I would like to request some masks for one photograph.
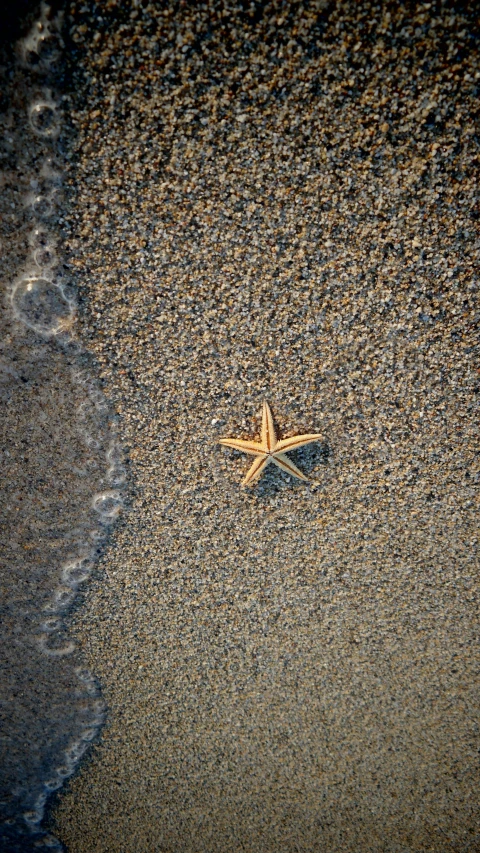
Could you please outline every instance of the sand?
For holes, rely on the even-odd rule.
[[[72,632],[103,689],[108,721],[80,770],[59,799],[51,825],[70,853],[314,853],[430,853],[479,851],[477,628],[478,509],[476,505],[478,394],[475,183],[477,144],[472,120],[480,77],[472,49],[473,5],[341,3],[212,3],[144,4],[73,2],[67,22],[74,83],[65,251],[81,298],[80,328],[116,414],[129,468],[128,506],[76,613]],[[271,467],[256,486],[240,488],[249,458],[218,446],[220,436],[258,437],[263,399],[270,403],[281,436],[319,431],[322,441],[291,456],[311,480],[306,485]]]

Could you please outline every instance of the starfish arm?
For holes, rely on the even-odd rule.
[[[285,454],[281,453],[275,453],[270,457],[273,462],[282,470],[301,480],[308,482],[308,478],[303,474]]]
[[[286,452],[306,445],[314,442],[319,441],[323,438],[321,434],[306,434],[304,435],[296,436],[284,439],[278,442],[275,447],[275,451]]]
[[[224,438],[219,440],[219,443],[224,446],[239,450],[245,453],[253,455],[264,455],[265,452],[262,445],[258,442],[248,441],[237,439]]]
[[[272,413],[267,401],[263,403],[262,422],[262,434],[261,432],[262,442],[265,450],[271,451],[275,447],[276,441],[276,433]]]
[[[270,461],[272,457],[267,456],[263,456],[256,459],[253,463],[242,483],[242,485],[247,485],[260,476],[263,470]]]

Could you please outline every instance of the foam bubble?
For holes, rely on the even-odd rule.
[[[88,742],[83,740],[79,740],[74,743],[66,750],[65,755],[67,762],[75,765],[84,754],[88,747]]]
[[[95,736],[99,728],[95,728],[91,727],[91,728],[83,730],[82,737],[86,742],[92,741]],[[101,720],[99,720],[100,724]]]
[[[56,245],[57,240],[43,224],[37,224],[30,233],[28,237],[28,241],[32,249],[43,248],[47,246],[52,246]],[[38,182],[34,183],[38,186]]]
[[[84,667],[77,667],[75,670],[78,678],[83,682],[91,682],[94,678],[91,672],[88,668]]]
[[[75,312],[73,302],[66,297],[63,287],[42,276],[36,277],[32,276],[20,279],[14,286],[11,293],[11,303],[15,314],[25,325],[44,336],[49,337],[71,328]]]
[[[49,792],[59,789],[63,783],[63,779],[57,776],[47,780],[44,784],[45,789]]]
[[[47,798],[47,793],[43,790],[37,797],[34,803],[34,808],[23,813],[23,817],[25,821],[30,828],[36,827],[42,820],[44,813],[44,809]]]
[[[56,772],[58,776],[62,779],[64,779],[71,775],[71,767],[66,765],[61,765],[56,768]]]
[[[28,826],[32,828],[36,826],[41,822],[43,815],[43,809],[39,810],[36,809],[23,813],[23,817]]]
[[[39,646],[42,652],[43,652],[49,656],[56,657],[61,657],[72,654],[76,650],[76,645],[71,641],[62,646],[57,647],[49,645],[52,640],[52,635],[50,634],[45,633],[38,635],[37,640]]]
[[[93,507],[99,514],[103,520],[109,521],[115,519],[119,514],[123,505],[123,501],[119,492],[114,490],[104,491],[106,492],[97,493],[94,497],[92,503]]]
[[[98,725],[102,721],[106,708],[105,702],[99,697],[92,705],[92,710],[95,714],[94,720]],[[86,738],[85,732],[82,737]]]
[[[89,695],[96,696],[98,693],[98,689],[96,681],[94,677],[90,671],[86,668],[82,667],[78,667],[75,671],[79,680],[80,680],[85,687],[86,691]]]
[[[74,588],[85,581],[90,576],[93,565],[91,561],[85,558],[79,558],[79,559],[71,561],[65,564],[62,569],[62,580],[69,586]]]
[[[42,193],[35,195],[27,195],[27,203],[30,204],[34,213],[41,218],[49,218],[54,215],[56,200],[56,192],[52,190],[49,194]]]
[[[58,136],[60,129],[60,121],[57,104],[53,100],[47,99],[39,100],[31,104],[28,109],[28,115],[31,127],[36,135],[52,139]]]
[[[109,482],[113,485],[119,486],[125,482],[126,478],[126,470],[123,464],[123,455],[118,441],[113,440],[108,447],[106,454],[106,458],[109,465],[106,475]]]
[[[70,605],[73,600],[75,596],[75,590],[68,586],[59,586],[54,592],[53,597],[54,607],[60,609],[66,608]]]
[[[44,268],[51,269],[58,261],[56,249],[58,240],[51,234],[45,226],[39,224],[29,233],[28,242],[32,250],[33,258],[36,265],[42,269]],[[39,182],[30,182],[34,184]]]
[[[112,441],[106,452],[106,458],[109,465],[106,475],[107,480],[113,485],[118,486],[122,485],[126,479],[126,470],[122,463],[123,459],[123,455],[118,442]]]
[[[34,261],[40,269],[48,269],[53,267],[57,262],[57,256],[52,246],[46,246],[37,248],[33,254]]]
[[[104,537],[104,531],[98,528],[94,528],[89,531],[88,536],[89,540],[93,542],[94,545],[99,543]]]
[[[52,633],[61,629],[62,623],[60,617],[52,617],[43,621],[41,627],[43,632],[48,633]]]
[[[92,407],[89,401],[83,400],[76,408],[77,415],[80,421],[85,421],[91,415],[92,411]]]
[[[88,432],[88,431],[84,430],[79,432],[83,437],[85,445],[90,449],[95,450],[100,447],[100,441],[93,436]]]
[[[112,441],[109,446],[106,452],[106,457],[108,462],[112,465],[117,465],[121,463],[123,458],[123,454],[119,444],[117,441]]]
[[[60,57],[60,48],[63,43],[59,36],[61,21],[63,16],[61,12],[51,21],[47,16],[51,8],[42,3],[41,18],[34,23],[29,32],[18,44],[20,57],[22,64],[35,71],[44,72],[50,68]]]
[[[115,486],[120,486],[125,482],[126,478],[126,471],[123,466],[119,465],[120,466],[110,466],[107,471],[106,477],[111,484]]]

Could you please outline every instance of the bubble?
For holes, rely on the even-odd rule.
[[[29,244],[33,249],[42,248],[47,246],[56,244],[56,238],[53,237],[45,226],[39,224],[29,233],[28,240]],[[34,182],[38,185],[38,182]]]
[[[84,440],[85,445],[89,448],[93,450],[100,448],[100,441],[86,431],[83,431],[82,433]]]
[[[66,765],[61,765],[56,768],[56,772],[59,777],[63,779],[68,777],[71,773],[72,772],[70,767]]]
[[[75,671],[79,679],[85,687],[87,693],[92,696],[96,696],[98,693],[98,689],[96,681],[94,677],[88,669],[82,667],[78,667]]]
[[[24,39],[20,46],[21,54],[24,64],[35,70],[44,70],[54,63],[60,57],[60,52],[56,40],[49,32],[42,33],[31,33],[28,37]]]
[[[111,490],[95,494],[92,503],[93,507],[100,515],[103,520],[114,520],[119,514],[123,505],[123,501],[121,496],[118,491]]]
[[[82,401],[77,407],[76,409],[79,420],[85,421],[90,415],[91,417],[92,409],[91,404],[87,401]]]
[[[82,734],[82,737],[84,741],[89,742],[96,736],[98,729],[99,728],[95,728],[91,728],[85,729]]]
[[[108,412],[108,406],[105,395],[98,389],[93,388],[89,392],[89,397],[91,401],[95,407],[97,411],[104,412]]]
[[[50,11],[46,4],[42,4],[41,17],[32,26],[29,32],[19,43],[19,55],[23,64],[36,71],[45,71],[60,57],[60,48],[63,43],[58,33],[61,21],[60,13],[52,20],[47,17]]]
[[[58,777],[54,777],[46,781],[44,784],[45,789],[49,792],[59,789],[63,783],[62,779]]]
[[[47,245],[36,249],[33,254],[33,258],[36,264],[41,268],[51,268],[56,264],[57,260],[57,256],[53,248],[53,247]]]
[[[60,121],[57,106],[55,102],[50,100],[42,100],[30,105],[28,112],[30,124],[34,132],[39,136],[49,138],[57,138],[60,128]]]
[[[125,482],[126,478],[126,470],[122,463],[123,459],[123,455],[119,444],[115,441],[113,441],[107,450],[106,455],[107,462],[110,463],[106,475],[109,482],[113,485],[119,486]]]
[[[75,587],[84,582],[90,576],[93,565],[91,561],[85,558],[81,558],[67,563],[62,567],[62,579],[68,586]]]
[[[37,809],[26,812],[23,813],[23,817],[28,826],[36,826],[41,820],[43,816],[43,810],[35,810]]]
[[[53,617],[48,619],[47,619],[42,623],[41,627],[44,632],[48,633],[52,633],[61,629],[62,623],[61,619],[57,617]]]
[[[120,464],[123,458],[123,455],[120,446],[117,442],[112,442],[108,448],[106,454],[107,461],[111,464],[114,465]]]
[[[11,301],[13,309],[18,319],[31,329],[47,337],[57,334],[69,328],[74,320],[74,305],[66,296],[63,288],[45,277],[31,277],[22,279],[15,284],[11,294]]]
[[[88,538],[94,543],[94,545],[99,543],[104,537],[104,531],[100,529],[96,528],[90,530],[88,534]]]
[[[88,742],[81,740],[76,742],[66,750],[65,755],[66,759],[69,763],[76,764],[86,751],[88,747]]]
[[[85,683],[94,680],[93,676],[91,672],[88,668],[84,667],[76,667],[75,671],[79,680]]]
[[[119,465],[120,466],[110,466],[107,470],[107,478],[110,483],[115,486],[120,486],[125,482],[126,478],[126,471],[123,466]]]
[[[35,214],[42,218],[48,218],[52,216],[55,211],[55,193],[52,192],[47,195],[45,194],[39,194],[29,199],[33,210]]]
[[[105,703],[102,699],[98,699],[93,703],[92,708],[95,714],[95,718],[97,722],[101,722],[106,709]],[[83,738],[86,737],[84,732]]]
[[[37,637],[38,645],[42,651],[49,656],[56,657],[60,657],[72,654],[76,648],[76,647],[72,640],[63,646],[52,646],[47,644],[52,641],[52,634],[41,634]]]
[[[75,596],[75,591],[71,587],[65,586],[60,586],[54,591],[53,598],[57,608],[62,609],[69,606],[73,600]]]

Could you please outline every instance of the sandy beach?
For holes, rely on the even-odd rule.
[[[63,222],[67,263],[79,295],[79,335],[95,360],[128,462],[127,506],[73,616],[72,634],[106,701],[106,723],[78,771],[58,797],[50,825],[69,853],[466,853],[480,850],[478,795],[478,611],[477,607],[478,513],[474,489],[478,472],[478,331],[476,172],[479,152],[472,118],[478,102],[478,62],[472,48],[474,4],[339,2],[82,3],[72,2],[64,24],[72,72],[71,131]],[[249,489],[239,486],[252,460],[218,445],[219,437],[258,438],[263,400],[269,401],[280,436],[316,432],[323,440],[290,454],[310,483],[296,481],[273,466]]]

